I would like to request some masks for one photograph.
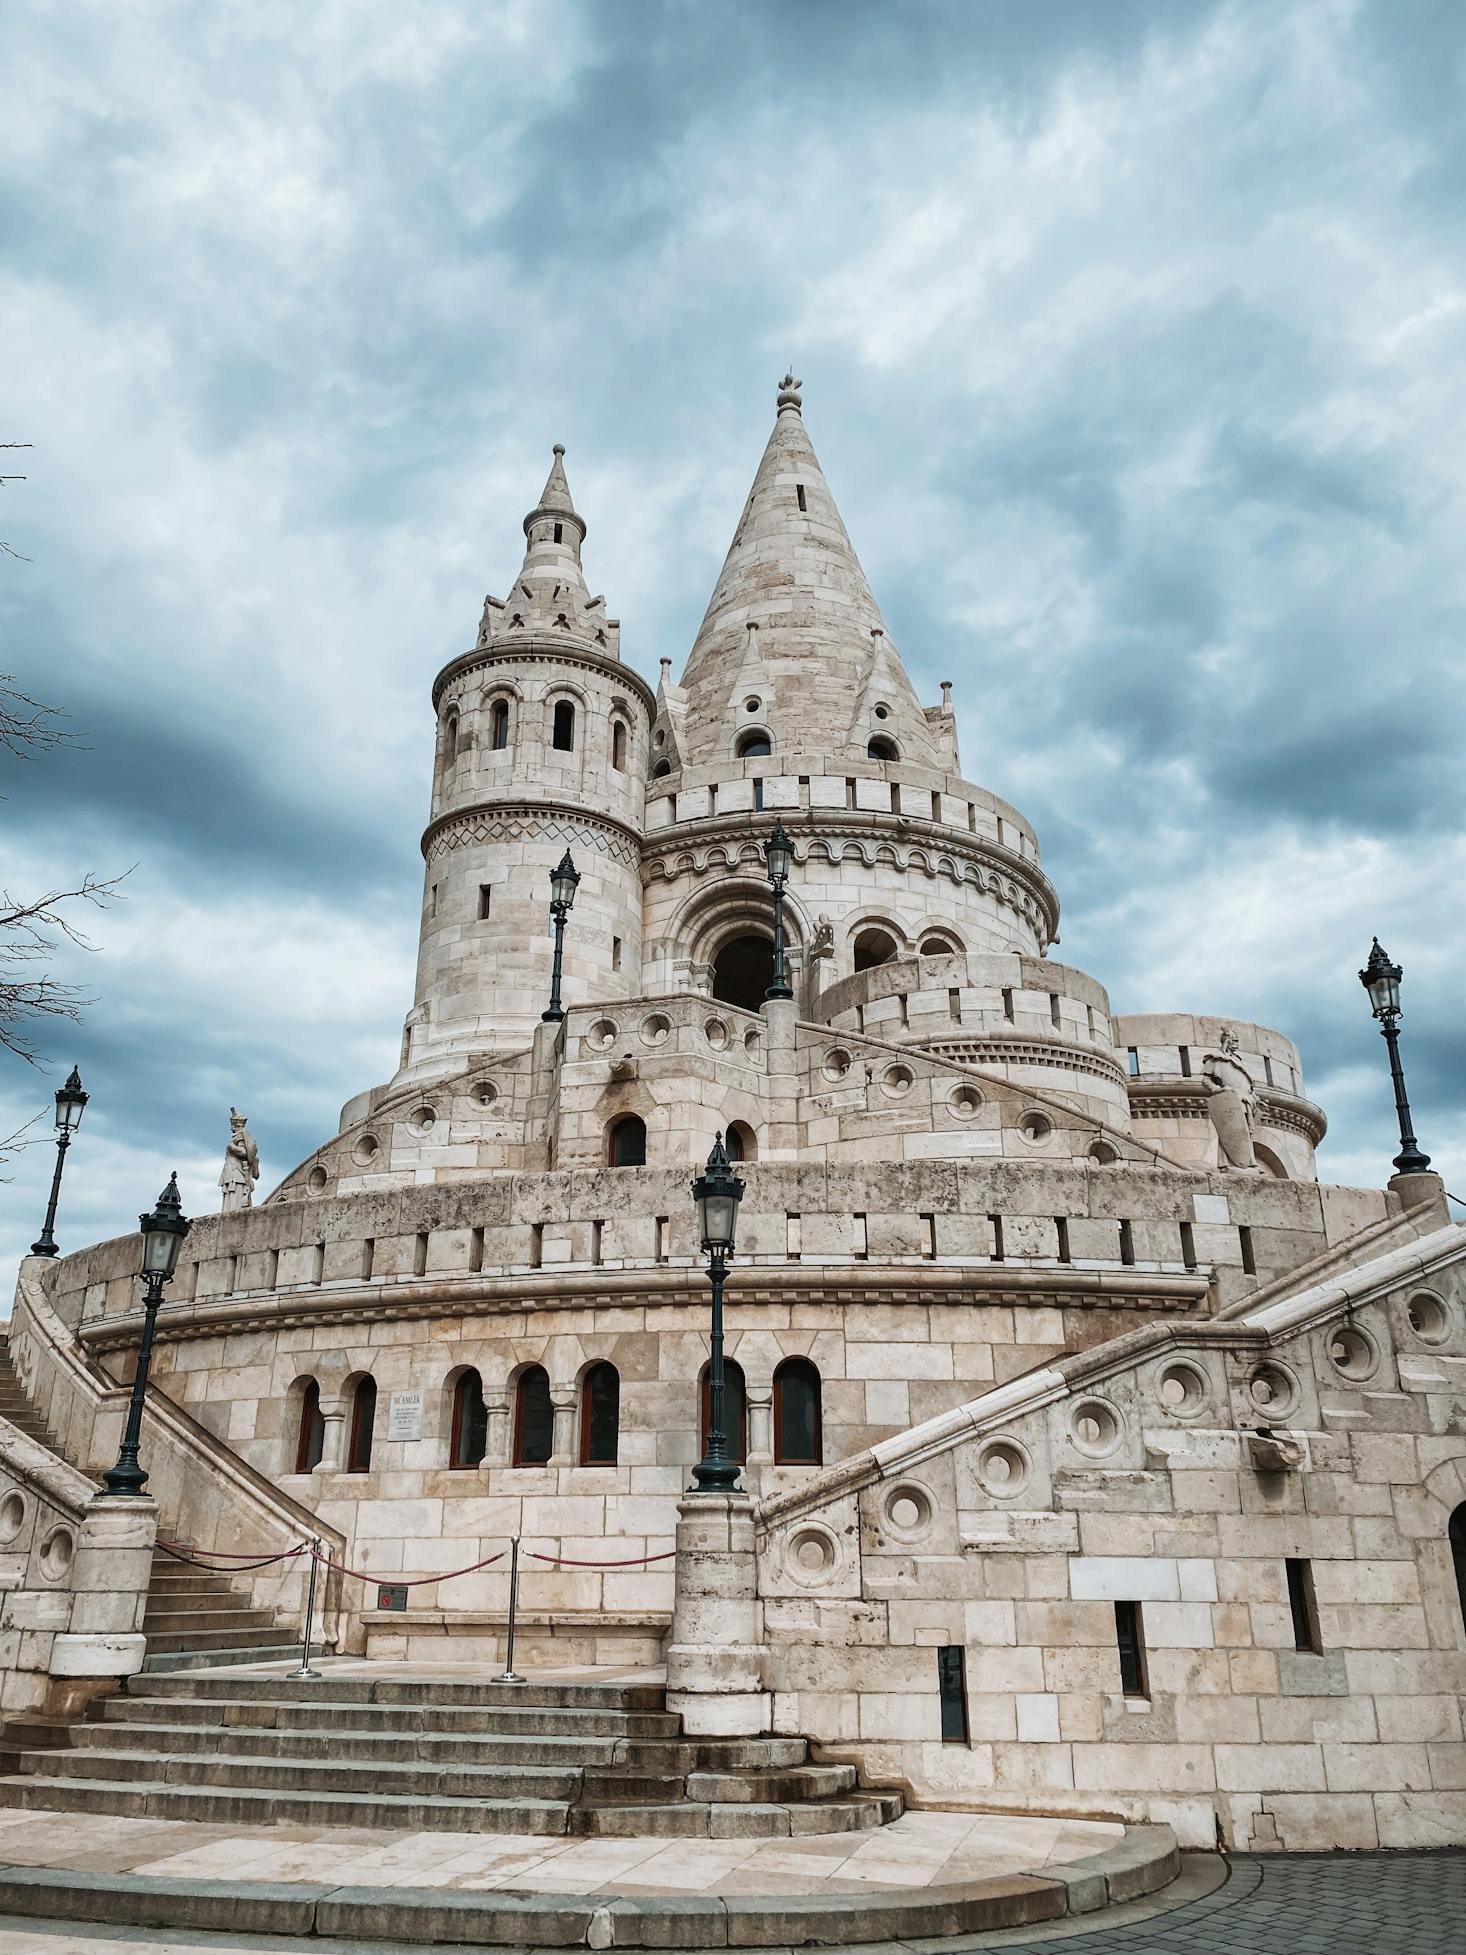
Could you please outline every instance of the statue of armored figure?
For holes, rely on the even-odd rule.
[[[1252,1135],[1256,1114],[1256,1088],[1249,1073],[1241,1063],[1237,1037],[1226,1027],[1219,1036],[1220,1052],[1205,1054],[1201,1076],[1208,1092],[1207,1109],[1218,1137],[1222,1168],[1240,1171],[1263,1172],[1255,1156]]]
[[[831,958],[834,954],[834,935],[833,926],[827,914],[819,913],[815,930],[812,935],[808,956],[811,964],[818,959]]]
[[[253,1186],[260,1176],[259,1156],[255,1141],[247,1128],[247,1117],[230,1108],[231,1133],[218,1183],[222,1192],[221,1211],[228,1212],[246,1209],[252,1205]]]

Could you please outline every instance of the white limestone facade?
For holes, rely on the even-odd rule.
[[[456,1574],[518,1537],[529,1552],[520,1655],[655,1661],[666,1649],[680,1567],[670,1556],[702,1435],[708,1292],[687,1184],[720,1132],[731,1136],[746,1185],[727,1307],[748,1515],[738,1521],[739,1716],[807,1732],[929,1801],[1163,1818],[1190,1842],[1289,1847],[1466,1839],[1460,1712],[1466,1663],[1466,1338],[1459,1235],[1432,1174],[1359,1190],[1318,1178],[1325,1119],[1283,1034],[1217,1014],[1128,1013],[1095,977],[1055,958],[1059,904],[1024,816],[961,772],[950,692],[923,706],[906,675],[811,446],[792,378],[681,679],[642,680],[581,569],[586,534],[557,449],[514,584],[430,686],[435,723],[418,976],[396,1075],[355,1095],[332,1134],[254,1210],[196,1220],[159,1326],[158,1508],[191,1538],[250,1550],[314,1516],[348,1565],[382,1582],[419,1581],[400,1611],[353,1579],[332,1592],[331,1636],[348,1649],[490,1664],[503,1656],[506,1567]],[[11,1345],[21,1377],[84,1472],[105,1466],[117,1408],[96,1379],[121,1375],[140,1333],[134,1237],[24,1267]],[[773,918],[762,849],[777,818],[795,851],[785,906],[792,999],[767,999]],[[549,873],[568,847],[582,878],[565,935],[562,1020],[542,1021],[550,987]],[[944,1731],[939,1655],[964,1660],[964,1735]],[[1145,1639],[1138,1671],[1116,1605]],[[718,1694],[684,1652],[677,1677]],[[285,1577],[250,1577],[273,1602]]]

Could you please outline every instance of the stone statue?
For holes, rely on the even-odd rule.
[[[834,935],[833,926],[827,914],[820,913],[812,936],[808,955],[811,963],[817,959],[834,957]]]
[[[1250,1075],[1240,1061],[1236,1036],[1224,1030],[1219,1040],[1222,1052],[1205,1054],[1201,1077],[1208,1093],[1207,1108],[1217,1134],[1224,1169],[1261,1172],[1253,1148],[1252,1133],[1255,1117],[1256,1090]]]
[[[247,1127],[247,1117],[230,1108],[231,1133],[218,1183],[222,1193],[221,1211],[228,1212],[249,1208],[252,1204],[253,1184],[261,1177],[257,1146]]]

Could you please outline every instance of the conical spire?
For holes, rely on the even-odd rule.
[[[776,751],[865,758],[870,738],[884,733],[902,760],[938,765],[935,743],[839,514],[804,426],[800,383],[790,371],[778,386],[776,420],[683,676],[689,706],[682,764],[710,764],[733,755],[738,727],[755,722],[769,729]]]
[[[580,554],[587,526],[574,507],[563,463],[564,446],[554,445],[552,465],[539,501],[523,520],[527,548],[517,579],[502,602],[487,598],[480,628],[480,645],[516,632],[553,633],[583,640],[618,656],[615,622],[606,618],[603,597],[591,598],[583,574]]]

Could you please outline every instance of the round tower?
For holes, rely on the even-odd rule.
[[[446,664],[432,688],[438,732],[430,820],[423,837],[424,893],[414,1005],[405,1025],[401,1076],[427,1076],[462,1065],[472,1056],[528,1046],[549,997],[553,945],[549,927],[549,873],[568,847],[582,876],[565,939],[564,1002],[635,995],[642,979],[640,850],[653,694],[619,658],[619,626],[585,584],[580,557],[587,526],[573,506],[558,444],[545,489],[524,523],[524,563],[505,598],[486,597],[476,647]]]

